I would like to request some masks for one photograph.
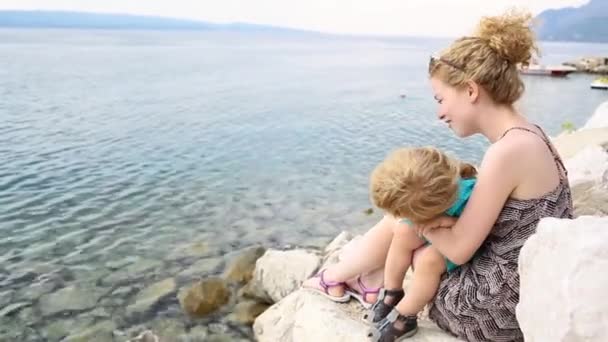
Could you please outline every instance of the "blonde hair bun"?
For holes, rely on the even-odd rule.
[[[491,16],[482,18],[477,29],[476,36],[487,42],[488,46],[492,49],[502,58],[512,64],[520,64],[528,65],[534,53],[538,53],[538,49],[535,43],[535,37],[531,27],[533,17],[529,12],[519,11],[513,9],[502,15],[498,16]]]

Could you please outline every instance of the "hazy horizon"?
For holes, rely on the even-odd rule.
[[[111,0],[100,3],[92,3],[81,0],[5,0],[0,6],[0,10],[36,10],[69,11],[110,14],[121,14],[201,21],[220,24],[241,23],[264,25],[334,34],[392,36],[451,37],[466,34],[472,30],[481,16],[498,14],[511,7],[526,8],[536,15],[546,9],[585,5],[590,0],[538,0],[532,4],[525,0],[500,0],[492,2],[477,0],[467,0],[456,2],[448,0],[413,0],[405,2],[394,0],[380,0],[372,4],[361,0],[336,0],[331,2],[320,0],[313,0],[304,4],[295,2],[274,0],[263,0],[253,3],[240,0],[227,0],[219,4],[207,0],[194,2],[185,0],[153,0],[145,2],[145,9],[141,2],[130,0]]]

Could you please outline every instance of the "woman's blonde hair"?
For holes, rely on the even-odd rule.
[[[438,58],[431,58],[429,65],[429,75],[440,79],[453,87],[463,86],[467,81],[472,80],[482,86],[495,102],[499,104],[511,105],[520,98],[524,90],[524,85],[519,75],[518,65],[528,65],[534,54],[539,52],[531,26],[533,17],[530,13],[511,10],[502,15],[482,18],[474,36],[461,38],[457,40],[446,50],[441,53]]]
[[[434,147],[423,147],[421,148],[404,148],[394,151],[381,163],[374,170],[371,175],[370,187],[372,200],[377,207],[398,218],[407,218],[415,223],[424,223],[442,214],[453,205],[458,195],[458,179],[475,177],[476,171],[472,165],[460,162],[449,157]]]

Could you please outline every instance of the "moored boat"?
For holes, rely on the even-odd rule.
[[[549,76],[558,77],[564,77],[571,73],[575,72],[576,70],[575,68],[568,66],[554,66],[534,65],[530,65],[525,67],[521,67],[520,70],[521,73],[527,75]]]
[[[608,90],[608,77],[602,77],[593,81],[590,86],[591,86],[592,89],[601,89]]]

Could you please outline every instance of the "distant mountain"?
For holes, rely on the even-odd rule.
[[[538,37],[542,40],[557,41],[575,41],[598,42],[608,42],[608,0],[590,0],[590,2],[580,7],[571,7],[559,9],[547,10],[538,15],[539,26],[537,30]]]
[[[244,31],[266,31],[288,33],[313,33],[315,32],[278,27],[243,23],[219,24],[201,21],[170,18],[121,14],[109,14],[63,11],[18,11],[0,11],[0,27],[35,28],[68,28],[91,29],[135,29],[144,30],[148,29],[155,30],[221,30]]]

